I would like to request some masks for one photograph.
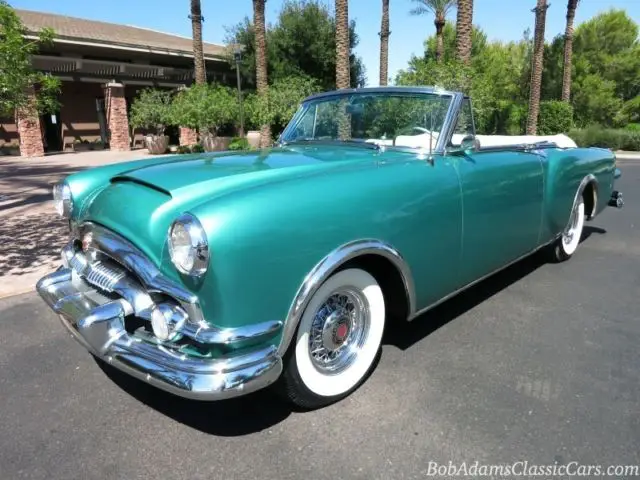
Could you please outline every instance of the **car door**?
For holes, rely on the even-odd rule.
[[[514,148],[479,150],[459,157],[456,165],[461,185],[463,204],[463,226],[461,276],[461,285],[465,285],[494,271],[538,247],[542,214],[543,194],[543,174],[542,157],[535,152]]]

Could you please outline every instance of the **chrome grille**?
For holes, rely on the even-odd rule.
[[[88,283],[96,287],[101,290],[109,293],[113,292],[118,282],[128,275],[127,270],[114,262],[109,260],[96,260],[90,261],[88,257],[82,252],[77,251],[68,260],[69,266],[82,278]]]
[[[84,278],[89,283],[99,288],[108,292],[112,292],[118,281],[125,277],[127,273],[125,270],[116,266],[99,261],[90,264],[86,270]]]

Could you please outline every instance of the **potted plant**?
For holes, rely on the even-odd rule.
[[[105,146],[104,142],[100,139],[98,139],[93,142],[93,150],[104,150]]]
[[[205,151],[219,151],[227,149],[232,138],[219,136],[220,128],[236,120],[238,109],[237,101],[233,93],[229,88],[214,84],[196,84],[178,93],[172,104],[172,117],[175,124],[199,130],[200,142]]]
[[[270,125],[273,134],[280,132],[289,122],[296,112],[303,99],[321,90],[315,80],[307,76],[297,75],[283,78],[274,82],[270,87],[266,96],[251,95],[247,99],[248,126],[257,130],[250,130],[247,135],[247,141],[252,148],[259,148],[260,142],[260,131],[256,129],[263,125]]]
[[[169,91],[154,89],[143,89],[132,104],[130,121],[133,128],[142,128],[148,131],[144,138],[146,147],[151,154],[164,154],[168,150],[169,138],[164,134],[166,126],[170,121],[172,97]]]

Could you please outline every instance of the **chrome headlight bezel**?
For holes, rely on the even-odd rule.
[[[194,277],[200,277],[205,274],[208,268],[210,256],[208,242],[205,231],[198,219],[189,213],[186,213],[179,216],[170,226],[167,239],[170,257],[173,264],[180,273]],[[183,238],[182,246],[176,244],[178,234],[187,235],[186,242]]]
[[[63,181],[58,183],[53,186],[53,194],[54,206],[59,215],[66,219],[70,218],[73,210],[73,198],[71,189],[68,183]]]

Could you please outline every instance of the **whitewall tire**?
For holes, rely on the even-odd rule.
[[[576,251],[580,242],[585,222],[585,204],[582,195],[579,195],[574,204],[571,213],[568,223],[554,247],[554,254],[556,261],[564,261],[570,258]]]
[[[385,304],[382,291],[374,277],[364,270],[353,268],[336,272],[315,292],[304,311],[291,350],[285,360],[285,370],[281,378],[285,394],[292,402],[304,408],[317,408],[334,402],[348,395],[365,380],[375,364],[379,354],[385,323]]]

